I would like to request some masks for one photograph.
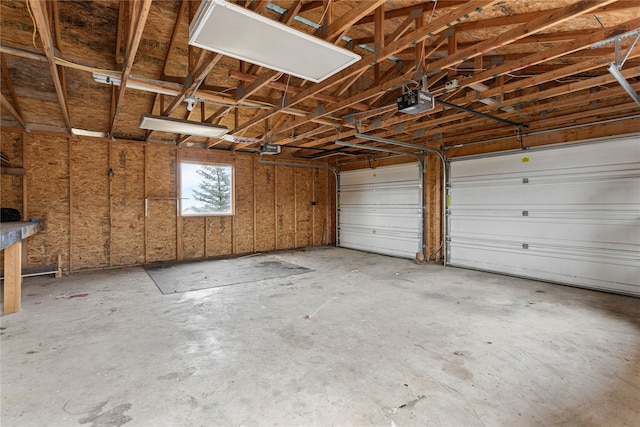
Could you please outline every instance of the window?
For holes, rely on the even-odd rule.
[[[233,215],[233,168],[229,166],[200,163],[181,162],[180,166],[181,190],[181,215],[203,216],[208,215]]]

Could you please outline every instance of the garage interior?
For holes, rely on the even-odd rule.
[[[4,0],[0,2],[2,267],[4,271],[1,328],[1,425],[288,425],[635,426],[640,418],[640,7],[635,0],[542,1],[492,0],[161,1],[157,0],[81,1]],[[17,212],[19,221],[5,221],[5,209]],[[30,233],[8,233],[18,227]]]

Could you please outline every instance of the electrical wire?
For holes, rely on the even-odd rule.
[[[29,14],[31,18],[33,26],[32,41],[32,43],[35,49],[38,49],[35,40],[36,40],[37,28],[35,21],[35,19],[31,11],[28,0],[25,0],[26,7]]]
[[[329,8],[331,3],[329,2],[327,2],[327,4],[323,13],[317,25],[322,26],[322,22]]]
[[[435,0],[434,3],[434,5],[431,14],[429,18],[428,23],[430,23],[434,15],[436,8],[438,0]]]

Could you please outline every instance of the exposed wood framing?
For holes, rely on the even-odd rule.
[[[68,133],[71,133],[72,127],[65,94],[54,58],[55,52],[48,20],[45,13],[46,7],[46,2],[39,0],[27,0],[30,9],[38,32],[40,37],[47,60],[49,64],[52,77],[58,100]]]
[[[132,21],[130,29],[131,33],[127,44],[121,79],[121,84],[118,93],[113,116],[109,131],[110,136],[114,134],[117,117],[123,102],[127,84],[129,80],[136,54],[141,40],[145,25],[151,6],[152,0],[134,0],[135,11],[134,12],[134,20]]]

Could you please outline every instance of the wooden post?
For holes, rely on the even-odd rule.
[[[22,220],[27,222],[29,218],[28,209],[28,182],[27,177],[26,173],[22,178],[22,191],[23,201]],[[27,147],[26,140],[26,136],[23,132],[22,137],[22,166],[27,172],[26,163],[26,155]],[[28,247],[26,241],[22,253],[22,261],[23,265],[28,266]]]
[[[279,225],[278,216],[278,175],[277,177],[278,166],[274,165],[273,170],[274,168],[274,250],[278,250],[278,240],[279,230],[278,223]]]
[[[62,276],[62,266],[61,255],[59,254],[57,258],[57,270],[55,274],[55,278],[61,278]]]
[[[72,217],[73,209],[73,197],[72,164],[71,160],[72,152],[72,139],[67,137],[68,145],[68,180],[69,202],[69,248],[68,260],[69,264],[69,271],[70,273],[73,269],[73,215]]]
[[[175,172],[176,178],[176,190],[175,188],[176,202],[176,260],[184,260],[184,243],[183,239],[184,229],[183,217],[181,215],[181,182],[180,163],[182,160],[182,151],[178,148],[176,154],[176,168]]]
[[[298,248],[297,239],[298,232],[297,209],[297,172],[294,168],[293,170],[293,174],[294,200],[293,206],[294,214],[294,248]]]
[[[316,199],[316,185],[320,169],[312,169],[312,205],[311,210],[312,208],[311,217],[311,246],[315,246],[315,214],[317,202]]]
[[[253,243],[253,253],[257,252],[256,251],[257,231],[257,226],[256,211],[257,207],[256,200],[256,171],[257,165],[256,167],[255,155],[252,158],[253,180],[252,178],[253,186]]]
[[[108,217],[109,215],[109,266],[113,266],[112,258],[113,248],[113,184],[112,153],[112,142],[109,138],[108,145],[108,184],[109,206]]]
[[[22,265],[21,255],[23,242],[19,241],[9,246],[4,249],[4,273],[5,277],[4,284],[4,314],[10,314],[19,311],[21,306],[21,285],[22,279],[21,275]]]
[[[147,227],[148,229],[148,199],[147,192],[148,184],[147,182],[148,178],[148,174],[147,145],[144,145],[143,148],[144,180],[143,187],[144,204],[143,208],[144,212],[144,263],[148,262],[147,254],[148,252],[147,248],[148,244]]]

